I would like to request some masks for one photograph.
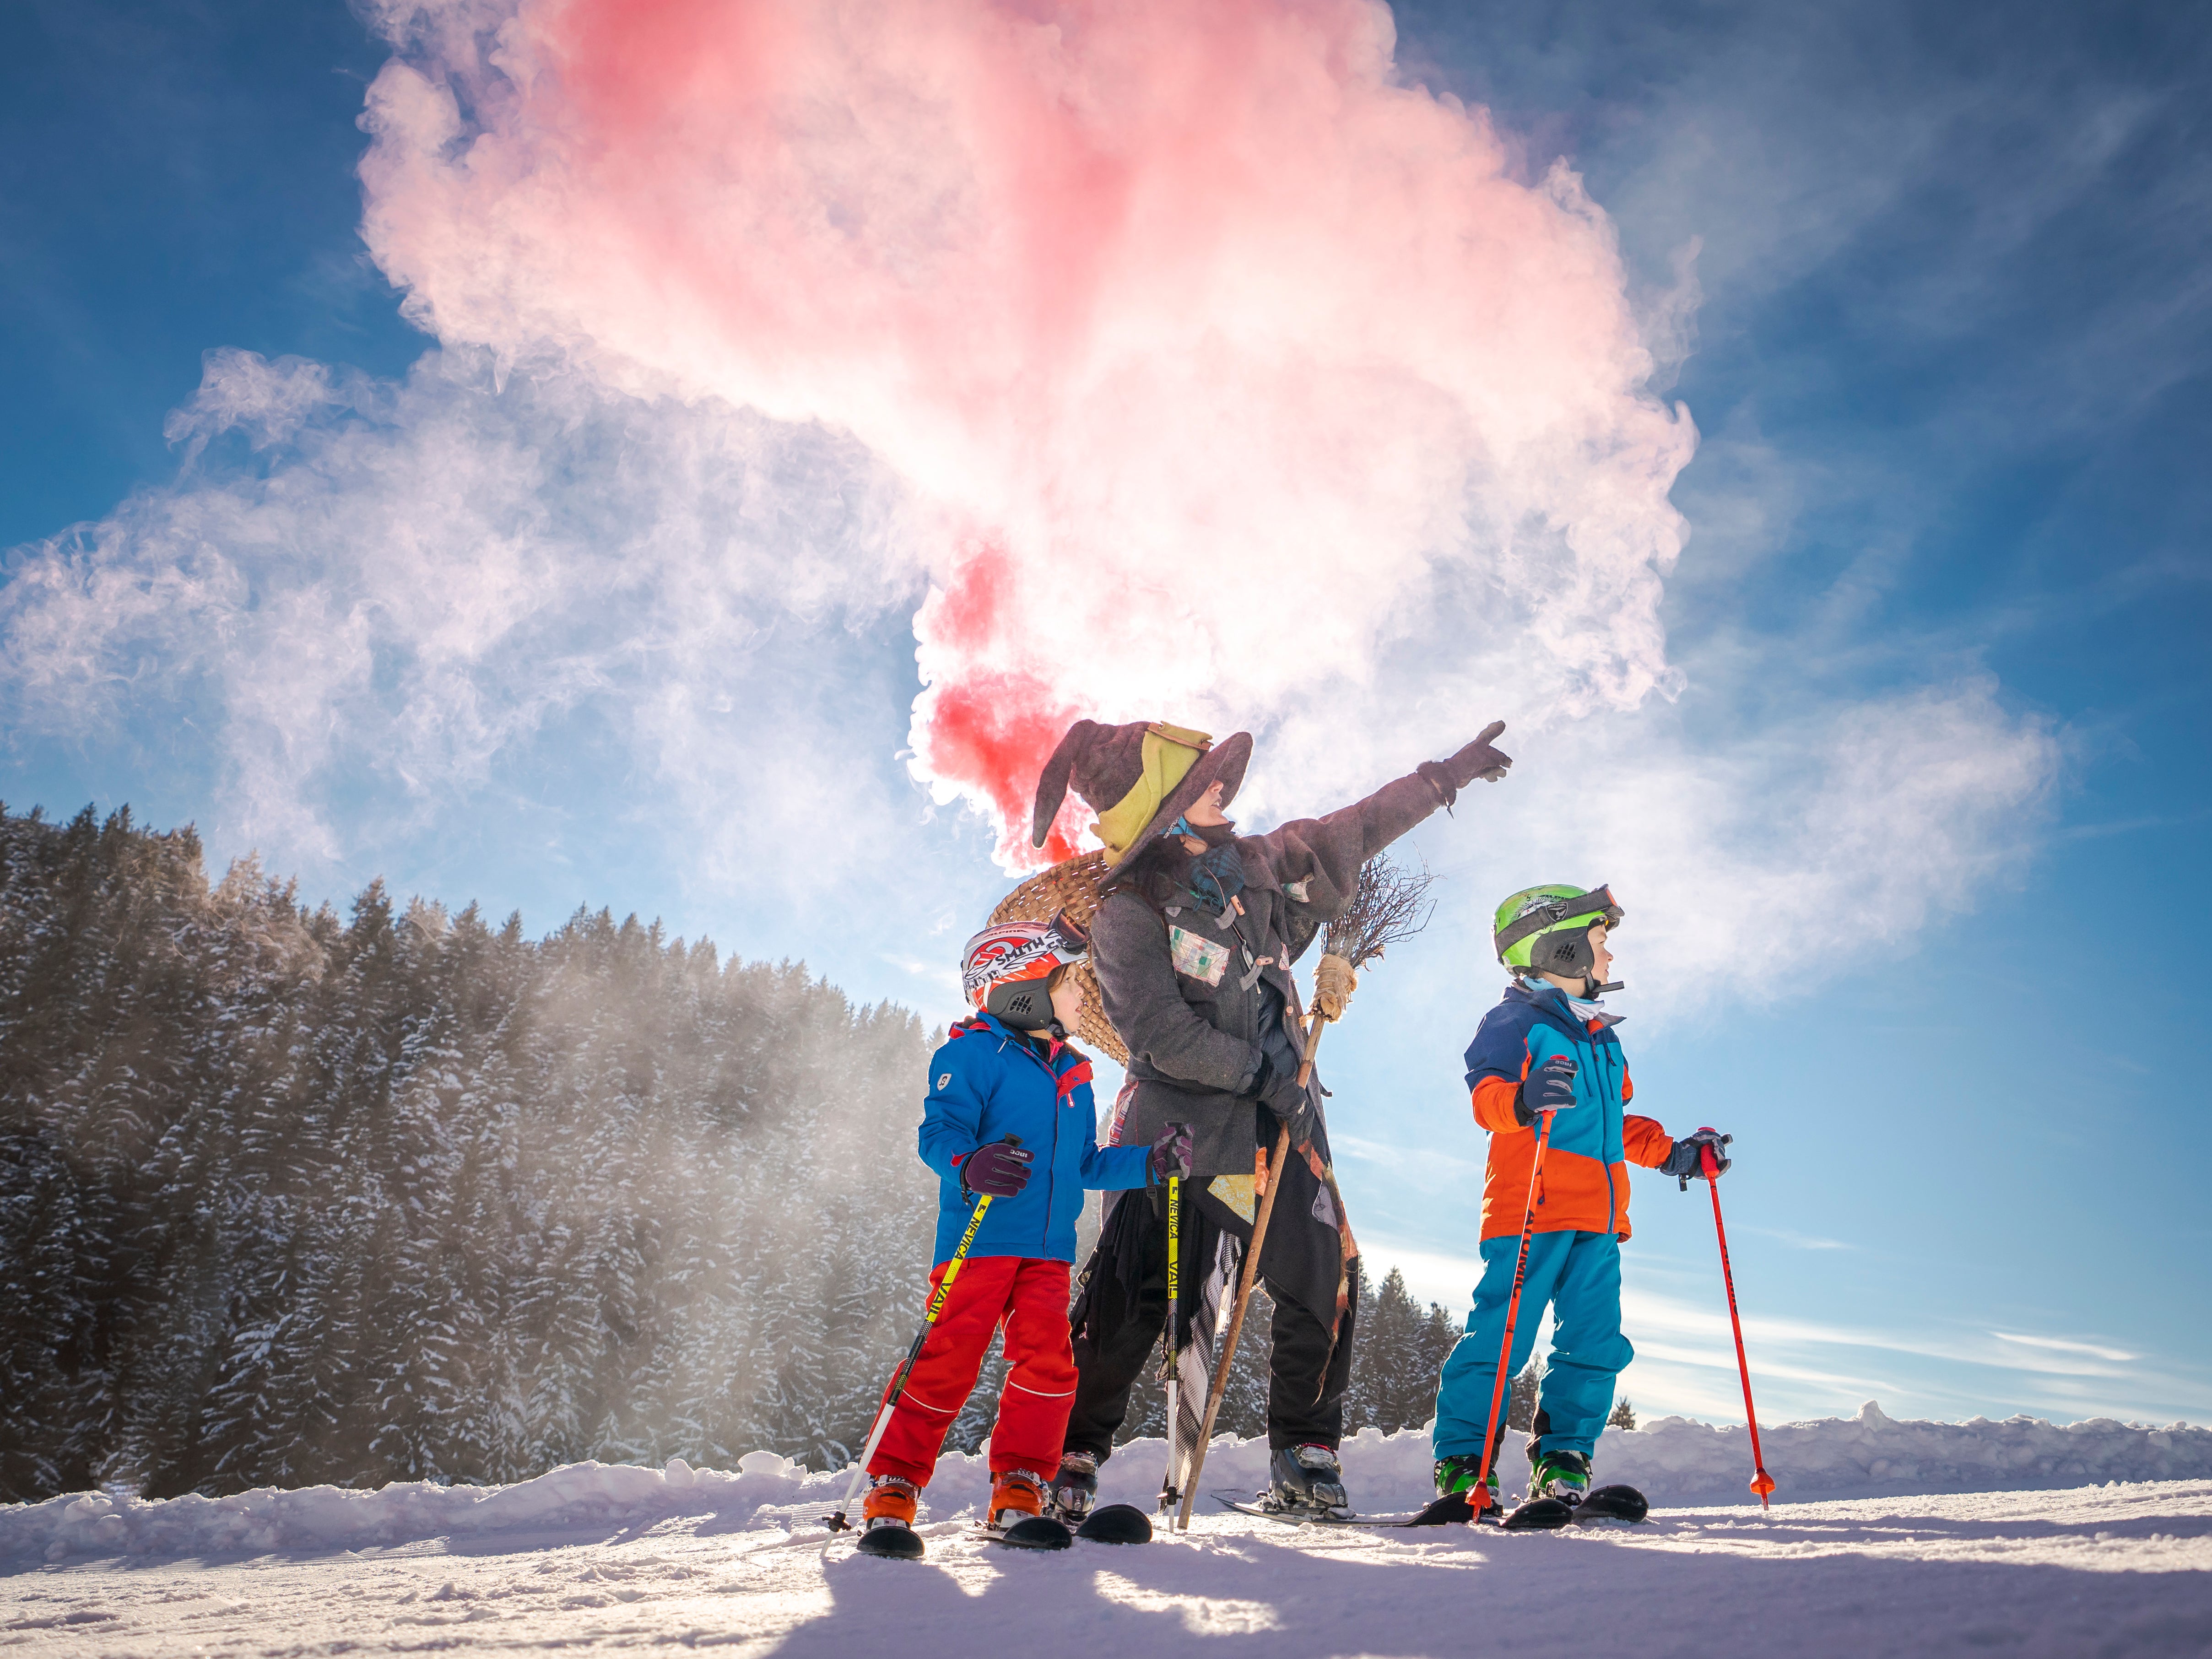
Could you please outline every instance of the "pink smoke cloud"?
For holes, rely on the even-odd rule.
[[[899,470],[929,507],[915,557],[933,586],[917,617],[916,773],[993,815],[1009,867],[1027,862],[1027,800],[1043,755],[1073,715],[1257,725],[1296,709],[1352,736],[1381,659],[1402,641],[1503,633],[1510,652],[1464,645],[1445,666],[1462,690],[1533,696],[1567,714],[1631,706],[1669,682],[1657,598],[1684,532],[1666,494],[1696,441],[1686,416],[1661,404],[1610,226],[1566,168],[1517,179],[1484,112],[1395,79],[1389,11],[1357,0],[1123,0],[1123,3],[898,3],[894,0],[527,0],[511,9],[458,0],[390,11],[401,51],[370,89],[364,234],[422,322],[520,363],[555,352],[618,387],[727,401],[848,429]],[[1422,718],[1452,741],[1476,725],[1456,698]],[[1068,816],[1045,855],[1070,851],[1082,821]]]

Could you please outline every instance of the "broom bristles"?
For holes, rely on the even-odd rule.
[[[1363,867],[1351,901],[1343,913],[1325,927],[1323,951],[1345,959],[1355,970],[1382,955],[1387,948],[1418,935],[1432,918],[1436,902],[1426,896],[1435,878],[1425,869],[1400,866],[1385,851],[1370,859]]]

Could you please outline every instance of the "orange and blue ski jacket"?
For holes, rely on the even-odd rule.
[[[1526,1212],[1538,1133],[1515,1118],[1516,1095],[1531,1069],[1559,1054],[1577,1060],[1576,1104],[1556,1114],[1535,1196],[1534,1231],[1581,1231],[1629,1237],[1627,1162],[1657,1168],[1669,1155],[1673,1140],[1656,1121],[1625,1112],[1634,1090],[1610,1018],[1578,1018],[1564,991],[1541,980],[1517,981],[1484,1018],[1464,1058],[1476,1121],[1492,1135],[1485,1179],[1480,1237],[1518,1236]]]

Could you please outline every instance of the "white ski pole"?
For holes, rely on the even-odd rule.
[[[991,1194],[978,1194],[971,1218],[927,1307],[925,1319],[896,1375],[879,1409],[839,1508],[824,1520],[831,1532],[852,1529],[846,1515],[866,1475],[866,1468],[879,1445],[908,1379],[941,1311],[992,1200]],[[1005,1144],[1019,1147],[1022,1138],[1011,1133],[1004,1137]]]

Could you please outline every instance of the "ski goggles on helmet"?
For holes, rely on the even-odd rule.
[[[1547,901],[1525,911],[1495,934],[1495,951],[1502,961],[1510,947],[1526,939],[1551,930],[1572,919],[1588,916],[1592,927],[1601,921],[1609,928],[1619,926],[1624,912],[1613,896],[1608,884],[1579,895]]]

